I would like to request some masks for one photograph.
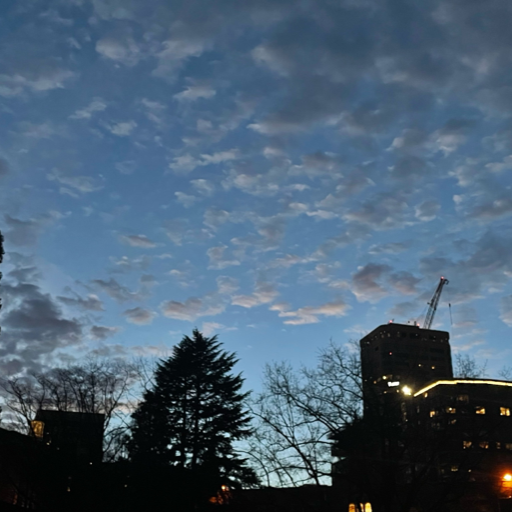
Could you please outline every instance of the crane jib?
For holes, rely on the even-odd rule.
[[[428,304],[429,306],[425,319],[423,326],[423,329],[430,329],[434,319],[435,314],[439,301],[444,285],[449,283],[448,279],[441,277],[438,285],[434,295],[431,300]]]

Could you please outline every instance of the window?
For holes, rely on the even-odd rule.
[[[500,415],[503,416],[510,416],[510,408],[502,407],[500,407]]]
[[[468,403],[469,401],[469,396],[467,395],[458,395],[457,397],[457,401],[464,403]]]
[[[501,442],[496,442],[496,449],[499,449],[497,450],[501,449]]]
[[[370,503],[368,502],[366,503],[360,503],[359,506],[355,506],[357,505],[353,503],[349,504],[348,512],[360,512],[358,511],[365,512],[372,512],[372,508]]]
[[[479,447],[483,449],[488,449],[489,447],[489,442],[487,441],[480,441],[479,443]]]
[[[512,443],[505,443],[505,449],[507,450],[511,450],[512,452]]]
[[[447,422],[451,425],[453,425],[457,423],[457,419],[451,419]]]
[[[44,422],[40,421],[33,420],[32,422],[31,420],[31,426],[32,432],[34,436],[40,439],[43,437],[44,431]]]
[[[450,414],[454,414],[456,413],[456,409],[452,407],[446,407],[445,409],[446,413]]]
[[[463,443],[463,449],[467,449],[471,447],[472,445],[472,441],[468,441],[464,440]]]
[[[453,472],[457,472],[459,470],[459,466],[457,465],[452,465],[451,467],[451,471]]]
[[[485,415],[486,413],[485,407],[477,406],[475,409],[475,413],[479,415]]]
[[[437,416],[437,411],[435,410],[431,410],[430,412],[430,416],[431,418]]]

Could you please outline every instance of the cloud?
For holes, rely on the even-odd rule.
[[[500,319],[506,324],[510,327],[512,327],[512,295],[501,297],[500,306]]]
[[[116,169],[122,174],[127,175],[132,175],[136,168],[136,164],[135,161],[129,160],[127,161],[117,162],[115,165]]]
[[[67,175],[59,169],[54,168],[47,176],[47,179],[51,181],[56,181],[71,189],[71,195],[77,196],[73,193],[77,192],[82,194],[91,193],[103,189],[103,184],[98,182],[95,178],[88,176],[75,176]],[[61,193],[69,193],[69,189],[60,188]]]
[[[83,326],[79,319],[65,316],[57,302],[49,293],[45,293],[37,282],[39,274],[35,268],[24,267],[24,262],[11,259],[11,263],[15,265],[15,269],[9,273],[8,278],[2,281],[3,312],[2,317],[2,342],[0,348],[0,365],[5,373],[27,370],[37,371],[41,369],[44,360],[55,355],[59,350],[78,345],[82,341]]]
[[[198,197],[191,195],[186,194],[178,191],[179,192],[175,192],[175,195],[178,203],[179,203],[186,208],[189,208],[193,206],[196,202],[200,200]]]
[[[144,270],[148,268],[152,259],[148,256],[144,255],[136,258],[128,258],[127,256],[123,256],[118,259],[111,257],[110,260],[114,265],[114,268],[109,271],[112,273],[121,273],[130,272],[134,270]]]
[[[96,46],[96,51],[104,58],[118,62],[128,66],[134,66],[142,59],[142,53],[139,46],[131,36],[107,36],[97,41]]]
[[[350,308],[347,304],[340,300],[317,306],[307,306],[294,311],[286,311],[286,305],[281,305],[273,310],[279,310],[279,317],[288,318],[284,323],[290,325],[301,325],[317,323],[320,321],[319,316],[332,317],[338,317],[346,315]]]
[[[359,223],[367,226],[372,229],[381,230],[391,229],[399,227],[405,222],[405,215],[408,205],[398,194],[394,196],[388,193],[378,193],[361,203],[359,207],[345,213],[343,217],[346,221]]]
[[[231,295],[239,289],[239,281],[233,277],[227,276],[218,276],[216,280],[218,289],[218,293],[222,295]]]
[[[381,299],[389,294],[389,291],[377,282],[386,276],[391,269],[390,265],[369,263],[362,267],[359,267],[357,271],[352,277],[352,285],[351,290],[357,298],[359,302],[377,302]]]
[[[0,158],[0,179],[6,176],[10,172],[10,168],[9,164],[6,159]]]
[[[133,119],[128,121],[120,122],[107,126],[107,129],[114,135],[121,137],[125,137],[129,136],[138,125]]]
[[[190,172],[198,167],[221,163],[234,160],[239,158],[239,152],[235,148],[230,150],[222,151],[209,154],[202,154],[197,157],[187,154],[176,157],[173,160],[169,165],[169,169],[179,172]]]
[[[201,331],[204,335],[209,336],[214,335],[220,331],[233,331],[238,329],[235,327],[227,327],[224,325],[219,323],[213,322],[203,322],[202,326]]]
[[[422,221],[430,221],[435,219],[441,207],[437,201],[431,200],[424,201],[415,207],[415,217]]]
[[[163,315],[170,318],[187,321],[193,321],[200,317],[209,316],[214,316],[223,312],[225,308],[224,304],[218,301],[218,298],[211,296],[207,296],[202,298],[190,298],[183,302],[175,301],[174,300],[164,301],[160,306]]]
[[[143,297],[141,292],[133,292],[126,287],[122,285],[114,278],[110,278],[108,281],[99,279],[92,280],[91,282],[98,288],[105,293],[110,297],[120,303],[135,300],[139,300]]]
[[[97,97],[92,100],[89,105],[82,109],[78,110],[68,118],[77,120],[84,119],[90,119],[94,113],[104,111],[107,107],[107,103],[101,98]]]
[[[220,245],[218,246],[212,247],[207,250],[207,255],[209,258],[209,269],[223,269],[230,266],[237,266],[241,263],[239,260],[231,258],[231,259],[225,257],[225,252],[228,247],[225,245]]]
[[[94,340],[101,341],[113,336],[118,333],[122,329],[119,327],[111,327],[107,326],[93,325],[90,330],[90,334]]]
[[[57,299],[62,303],[68,306],[73,307],[86,311],[104,311],[103,303],[102,302],[97,295],[89,294],[85,299],[77,294],[75,297],[70,297],[58,296]]]
[[[250,295],[237,295],[232,297],[231,305],[237,305],[248,309],[272,302],[276,299],[279,294],[274,288],[273,284],[261,282],[256,284],[254,293]]]
[[[173,97],[180,102],[186,102],[195,101],[201,98],[206,99],[210,99],[216,95],[216,91],[210,85],[204,84],[197,84],[195,85],[190,85],[183,91],[174,95]]]
[[[206,46],[204,40],[199,37],[187,37],[184,33],[181,38],[178,36],[163,42],[162,49],[157,55],[158,63],[157,67],[153,70],[152,74],[169,82],[173,82],[176,79],[177,73],[185,61],[191,57],[196,57],[202,54]]]
[[[375,255],[378,254],[398,254],[405,251],[409,248],[409,243],[393,242],[383,244],[375,244],[371,246],[368,250],[369,254]]]
[[[140,307],[136,307],[124,311],[123,314],[126,318],[128,322],[138,325],[147,325],[152,323],[154,319],[157,315],[155,312]]]
[[[208,197],[212,196],[215,190],[215,186],[209,181],[205,179],[197,179],[195,180],[191,180],[191,185],[195,188],[197,192],[204,196],[208,196]]]
[[[205,211],[204,216],[204,224],[209,227],[215,230],[219,228],[219,227],[227,222],[231,219],[230,213],[224,210],[214,208],[210,208]]]
[[[119,240],[124,243],[133,247],[146,248],[153,248],[157,247],[157,244],[151,240],[145,235],[138,234],[140,235],[119,235]]]
[[[62,217],[62,215],[53,211],[46,214],[41,215],[37,217],[26,220],[19,219],[6,214],[4,217],[6,225],[10,230],[5,233],[6,242],[7,242],[16,246],[30,246],[35,245],[42,232],[49,226]]]
[[[0,96],[8,98],[19,96],[28,92],[35,93],[48,91],[54,89],[63,89],[66,83],[77,76],[73,71],[51,67],[39,66],[39,69],[30,70],[23,70],[10,74],[0,74]]]

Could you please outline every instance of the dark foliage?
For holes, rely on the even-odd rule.
[[[223,484],[232,487],[255,483],[255,476],[235,451],[233,443],[246,438],[251,434],[248,426],[250,419],[244,405],[248,393],[241,393],[243,382],[241,375],[232,375],[232,370],[237,361],[234,354],[229,354],[222,350],[216,336],[209,338],[194,329],[192,338],[187,336],[174,348],[173,355],[159,364],[155,373],[153,387],[144,394],[143,401],[133,415],[132,436],[129,444],[130,458],[139,467],[146,467],[151,472],[157,467],[171,469],[181,475],[174,480],[194,481],[194,500],[197,505],[214,495]],[[181,482],[181,488],[185,490],[189,486]]]

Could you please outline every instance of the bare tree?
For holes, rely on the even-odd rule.
[[[268,365],[265,372],[263,392],[253,401],[252,413],[258,420],[248,454],[261,479],[269,485],[296,486],[308,483],[322,484],[331,474],[331,461],[332,436],[345,426],[360,418],[362,413],[362,392],[358,352],[331,343],[327,349],[320,353],[317,366],[313,369],[303,367],[297,372],[289,365],[282,363]]]
[[[3,246],[4,238],[0,230],[0,265],[3,261],[3,257],[5,253],[4,250]],[[2,302],[0,297],[0,310],[2,306]],[[0,281],[2,278],[2,272],[0,272]],[[1,332],[1,327],[0,330]]]
[[[100,413],[104,415],[104,454],[108,459],[115,458],[122,447],[122,439],[126,432],[129,415],[134,408],[135,400],[134,390],[140,377],[140,371],[137,365],[118,360],[108,360],[88,359],[84,363],[63,368],[54,368],[46,372],[24,377],[13,377],[0,381],[0,385],[6,393],[6,404],[10,413],[12,427],[23,432],[30,428],[38,410],[45,409],[61,411],[89,413]]]
[[[487,361],[482,362],[484,363],[479,364],[474,357],[472,357],[466,354],[457,354],[455,359],[455,363],[454,374],[455,378],[472,379],[482,378],[486,377],[487,373]]]

